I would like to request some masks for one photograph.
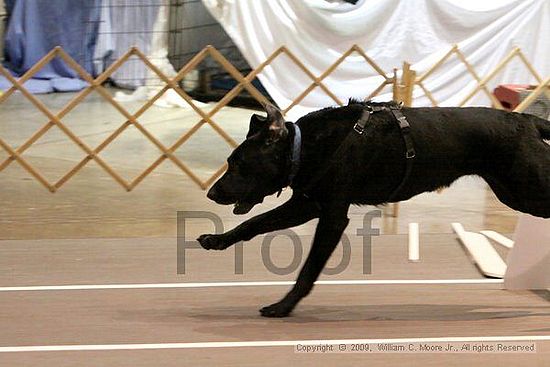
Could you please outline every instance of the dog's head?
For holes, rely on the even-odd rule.
[[[288,156],[289,152],[288,133],[282,113],[275,107],[271,105],[265,105],[267,117],[254,114],[251,118],[246,140],[235,149],[227,160],[228,168],[224,175],[216,182],[208,192],[207,197],[217,203],[226,205],[235,204],[233,214],[246,214],[257,204],[262,202],[265,197],[277,192],[287,184],[288,172]]]

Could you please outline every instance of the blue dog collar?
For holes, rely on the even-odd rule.
[[[300,166],[301,154],[301,144],[302,146],[301,137],[301,131],[299,127],[296,123],[291,123],[288,125],[292,125],[294,130],[294,135],[293,142],[290,159],[291,167],[288,179],[289,185],[291,185],[298,171]]]

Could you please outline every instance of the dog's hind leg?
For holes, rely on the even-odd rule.
[[[517,190],[513,193],[504,185],[496,181],[490,179],[486,179],[495,194],[501,202],[514,209],[519,211],[544,218],[550,218],[550,188],[538,187],[531,188],[527,186],[523,186],[524,190],[522,191],[535,190],[536,195],[534,194],[529,195],[524,192]]]
[[[492,178],[484,178],[489,185],[494,193],[501,202],[508,206],[512,208],[516,208],[519,204],[518,199],[516,199],[510,190],[509,190],[497,180]]]
[[[504,175],[498,179],[494,177],[484,177],[501,202],[516,210],[536,216],[546,218],[550,218],[550,157],[547,151],[540,154],[525,154],[517,159],[511,169]],[[532,147],[532,151],[536,153],[536,147]]]
[[[198,240],[202,247],[206,249],[223,250],[240,241],[247,241],[260,234],[266,233],[299,225],[319,216],[319,205],[314,201],[302,195],[294,195],[286,202],[280,206],[267,212],[254,217],[244,222],[228,232],[221,234],[205,234],[200,236]]]
[[[301,299],[308,295],[321,272],[337,245],[349,221],[347,217],[347,211],[348,207],[325,209],[321,215],[317,227],[310,252],[300,272],[295,284],[289,293],[280,301],[274,304],[265,307],[260,310],[261,315],[267,317],[284,317],[289,315]]]

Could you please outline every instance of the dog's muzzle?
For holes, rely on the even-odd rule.
[[[233,213],[233,214],[240,215],[247,214],[255,205],[255,203],[239,202],[235,203]]]
[[[215,185],[207,192],[207,197],[211,200],[219,204],[223,205],[227,205],[234,204],[233,214],[240,215],[248,213],[258,202],[253,202],[241,201],[225,197],[223,194],[221,196]]]
[[[207,197],[211,200],[219,204],[224,205],[234,204],[235,200],[232,199],[227,197],[222,194],[220,194],[215,184],[207,193]]]

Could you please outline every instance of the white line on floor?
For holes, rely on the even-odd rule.
[[[241,287],[264,286],[286,286],[293,285],[295,281],[242,281],[240,282],[208,282],[186,283],[168,283],[136,284],[110,284],[88,285],[84,284],[80,285],[58,285],[24,286],[0,287],[0,292],[50,291],[91,290],[126,289],[142,289],[165,288],[198,288],[221,287]],[[404,280],[319,280],[314,284],[321,285],[380,285],[433,284],[503,284],[503,279],[419,279],[415,280],[408,279]]]
[[[109,344],[87,345],[60,345],[26,346],[0,347],[0,353],[21,352],[49,352],[72,351],[140,350],[161,349],[190,349],[213,348],[272,347],[282,347],[287,346],[328,344],[332,345],[347,344],[411,343],[434,343],[447,342],[451,343],[470,342],[518,342],[543,341],[550,340],[550,335],[542,336],[506,336],[450,337],[412,338],[370,339],[303,340],[277,341],[252,341],[230,342],[208,342],[174,343],[138,344]]]

